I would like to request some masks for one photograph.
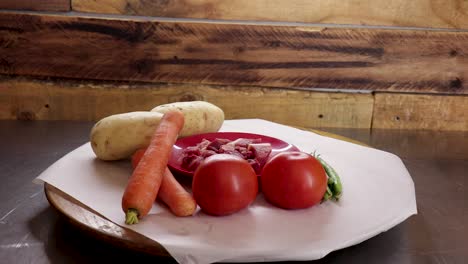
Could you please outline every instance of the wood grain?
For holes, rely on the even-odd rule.
[[[468,32],[427,31],[342,28],[326,28],[283,26],[265,26],[241,24],[198,23],[180,22],[124,20],[67,16],[0,13],[0,73],[11,74],[111,80],[236,85],[252,85],[270,87],[301,88],[358,89],[367,90],[467,94],[468,66]]]
[[[468,131],[468,96],[452,96],[430,95],[400,94],[386,93],[377,93],[375,99],[373,121],[373,128],[398,129],[418,129],[437,130]]]
[[[71,0],[0,0],[0,9],[21,10],[44,11],[71,11]]]
[[[167,17],[212,19],[235,20],[272,21],[344,24],[373,25],[423,27],[454,28],[468,28],[468,2],[461,0],[415,0],[411,1],[399,0],[331,0],[324,1],[314,0],[242,0],[230,1],[208,0],[156,0],[152,1],[140,0],[72,0],[72,10],[87,12],[136,15]]]
[[[94,121],[113,114],[134,111],[148,110],[158,105],[170,102],[180,101],[203,100],[211,102],[219,106],[225,111],[226,119],[251,118],[259,118],[307,129],[319,127],[402,129],[420,129],[438,131],[468,131],[468,96],[383,93],[367,94],[320,92],[274,88],[173,84],[129,84],[114,82],[99,82],[60,80],[39,80],[35,79],[3,76],[0,80],[0,119],[15,120],[83,120]]]
[[[41,120],[84,120],[95,121],[112,114],[132,111],[149,110],[158,105],[170,102],[180,101],[203,100],[211,102],[222,108],[225,112],[226,119],[253,118],[261,118],[285,124],[307,128],[314,127],[348,127],[369,128],[372,116],[373,98],[371,94],[329,93],[305,91],[297,91],[272,88],[215,86],[201,85],[159,84],[136,84],[96,83],[72,81],[50,81],[3,77],[0,81],[0,119]]]
[[[65,216],[73,224],[96,238],[116,246],[152,255],[170,257],[169,253],[158,243],[130,229],[123,228],[103,217],[103,216],[77,200],[53,186],[46,183],[44,186],[44,191],[49,202],[53,207]]]

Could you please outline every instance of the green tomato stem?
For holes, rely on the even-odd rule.
[[[328,177],[327,184],[330,189],[332,193],[332,198],[333,198],[337,201],[338,201],[342,194],[342,185],[341,180],[337,172],[326,162],[318,155],[316,156],[314,155],[317,160],[321,163]]]
[[[326,192],[325,192],[322,200],[325,201],[329,200],[333,195],[329,187],[327,186]]]

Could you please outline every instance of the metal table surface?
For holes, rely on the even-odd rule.
[[[320,260],[306,263],[468,263],[468,132],[447,132],[339,129],[321,128],[323,130],[358,140],[373,147],[397,154],[402,158],[415,182],[418,213],[399,225],[358,245],[334,252]],[[87,141],[92,122],[51,121],[0,121],[0,262],[5,263],[109,263],[121,261],[136,263],[150,262],[159,263],[175,263],[171,258],[150,256],[115,247],[94,238],[74,227],[53,208],[49,206],[44,194],[43,187],[32,183],[33,179],[50,165],[67,153]]]

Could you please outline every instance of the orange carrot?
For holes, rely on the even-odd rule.
[[[135,169],[143,156],[146,150],[146,148],[140,148],[132,155],[131,160],[131,164],[133,169]]]
[[[179,216],[187,216],[191,215],[195,212],[197,205],[192,195],[184,189],[184,188],[175,178],[168,168],[166,169],[158,194],[158,196],[169,208],[174,215]],[[145,153],[145,149],[138,149],[132,157],[132,164],[133,168],[136,168],[144,153]]]
[[[166,172],[162,181],[161,186],[159,192],[159,196],[162,201],[167,205],[174,215],[179,216],[190,216],[195,212],[197,205],[192,195],[184,189],[184,188],[175,178],[169,169],[166,169]]]
[[[133,224],[138,223],[139,218],[146,216],[150,210],[156,198],[161,185],[162,180],[166,170],[168,161],[174,144],[184,124],[184,116],[182,112],[178,111],[172,111],[164,114],[158,126],[155,131],[148,147],[139,163],[133,172],[128,182],[122,198],[122,208],[126,215],[126,224]]]

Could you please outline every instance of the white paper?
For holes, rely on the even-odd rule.
[[[250,207],[230,216],[218,217],[209,216],[199,211],[192,217],[179,218],[174,216],[165,208],[155,203],[150,214],[136,225],[129,226],[124,224],[124,214],[121,208],[121,198],[128,178],[131,173],[131,166],[128,161],[106,162],[96,159],[88,143],[71,152],[52,165],[36,179],[40,182],[47,182],[98,212],[111,221],[123,227],[132,229],[160,243],[180,263],[208,263],[225,261],[236,262],[250,262],[292,260],[311,260],[321,258],[333,251],[359,243],[393,227],[417,212],[415,194],[413,182],[401,159],[390,153],[322,136],[305,131],[259,119],[226,120],[221,131],[247,132],[266,135],[278,138],[295,145],[305,152],[316,151],[333,166],[340,176],[343,184],[343,195],[339,203],[328,202],[301,210],[284,210],[269,205],[260,194]]]

